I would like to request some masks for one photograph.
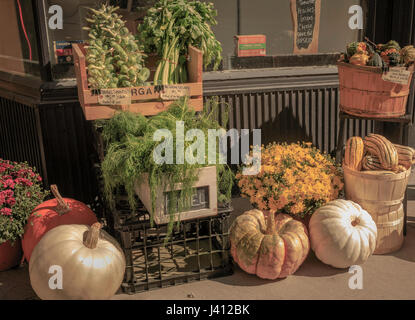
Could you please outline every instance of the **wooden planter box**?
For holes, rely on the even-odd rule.
[[[198,169],[198,180],[193,187],[203,191],[205,204],[201,208],[200,203],[196,199],[197,207],[193,207],[188,211],[180,212],[175,215],[175,221],[180,221],[211,216],[218,214],[217,193],[217,174],[215,165]],[[135,190],[140,199],[149,213],[153,215],[156,224],[165,224],[170,222],[170,216],[166,211],[167,203],[167,195],[170,190],[169,189],[165,192],[161,186],[157,189],[157,193],[155,206],[156,210],[155,212],[152,211],[151,194],[150,187],[148,182],[148,178],[146,175],[141,182],[136,182]],[[180,190],[180,183],[173,190]],[[194,204],[195,200],[191,202]]]
[[[79,100],[84,112],[86,120],[110,119],[118,110],[128,110],[135,113],[140,113],[146,116],[155,115],[165,110],[176,100],[181,96],[186,95],[190,97],[190,105],[197,111],[203,111],[203,87],[202,83],[203,61],[203,55],[201,51],[189,45],[188,77],[190,82],[186,84],[149,86],[113,89],[92,90],[88,87],[87,72],[86,52],[83,44],[73,44],[74,65],[76,74]],[[153,58],[148,60],[147,67],[152,71],[149,81],[152,81],[157,60]],[[108,99],[108,94],[118,93],[117,99]],[[124,99],[118,98],[124,94]],[[123,100],[122,104],[116,104]],[[107,96],[102,96],[104,92]],[[131,93],[131,100],[129,96]]]

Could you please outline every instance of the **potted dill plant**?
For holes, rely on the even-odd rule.
[[[203,180],[208,179],[212,172],[217,175],[214,181],[216,194],[213,198],[217,198],[217,203],[230,204],[234,176],[228,165],[220,163],[219,143],[216,147],[216,165],[208,165],[208,131],[214,129],[222,129],[217,120],[218,102],[215,98],[205,105],[203,112],[197,114],[189,104],[189,98],[178,99],[169,109],[151,118],[147,118],[141,115],[128,112],[120,112],[111,119],[102,123],[102,135],[105,145],[106,153],[101,166],[103,177],[106,198],[113,209],[115,203],[114,196],[121,186],[127,192],[130,208],[134,211],[138,207],[137,194],[150,214],[151,225],[155,222],[168,225],[167,233],[169,236],[173,228],[174,223],[183,218],[189,219],[193,217],[184,214],[190,210],[195,196],[195,187],[205,184]],[[188,150],[193,143],[200,143],[203,147],[203,163],[193,163],[177,161],[176,153],[178,145],[182,144],[184,150]],[[163,143],[169,143],[172,148],[173,162],[158,163],[154,157],[154,151]],[[177,123],[180,123],[185,134],[191,129],[199,129],[204,135],[204,141],[187,141],[177,133]],[[171,132],[171,141],[154,139],[154,135],[160,129]],[[161,210],[167,216],[166,220],[154,220]],[[139,190],[143,184],[147,186],[147,191]],[[214,215],[218,212],[213,210],[209,215]],[[210,170],[207,174],[203,169]]]
[[[6,160],[0,159],[0,271],[6,270],[19,264],[22,254],[21,244],[20,239],[24,232],[24,228],[33,209],[43,201],[47,194],[43,189],[41,185],[42,178],[26,163],[19,163]]]

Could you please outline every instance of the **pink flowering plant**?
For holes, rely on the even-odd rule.
[[[41,184],[42,178],[26,163],[20,163],[4,160],[0,158],[0,245],[7,241],[13,242],[21,237],[30,214],[36,206],[42,203],[48,192],[44,191]]]

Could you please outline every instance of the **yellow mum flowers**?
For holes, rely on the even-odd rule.
[[[248,198],[254,206],[261,210],[266,210],[282,212],[303,217],[308,214],[312,214],[315,209],[328,202],[338,198],[343,188],[343,179],[341,168],[335,164],[334,160],[329,156],[320,152],[309,143],[299,143],[290,145],[273,143],[266,147],[262,146],[261,151],[261,171],[255,176],[245,176],[238,172],[236,177],[243,197]]]

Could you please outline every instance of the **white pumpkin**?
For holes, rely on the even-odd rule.
[[[345,268],[364,263],[373,253],[376,247],[377,231],[376,225],[369,213],[363,209],[357,204],[351,201],[341,200],[335,200],[320,208],[313,214],[309,224],[309,230],[311,243],[311,247],[315,253],[318,259],[327,264],[337,268]]]
[[[119,288],[122,282],[125,270],[125,258],[123,252],[114,238],[101,229],[101,224],[95,223],[91,227],[84,225],[63,225],[53,228],[45,234],[36,246],[32,254],[29,265],[30,281],[33,289],[41,299],[52,300],[98,300],[111,298]]]

